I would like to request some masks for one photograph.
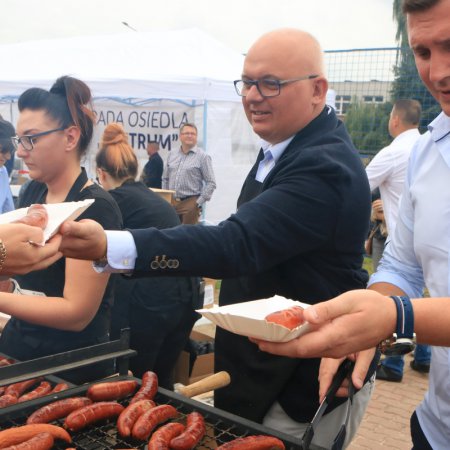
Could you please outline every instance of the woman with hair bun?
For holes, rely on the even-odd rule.
[[[19,207],[26,207],[36,203],[45,204],[95,199],[95,201],[78,219],[90,218],[114,229],[121,229],[121,216],[117,205],[108,193],[89,180],[80,162],[87,149],[92,137],[95,119],[91,106],[91,94],[87,85],[81,81],[64,75],[57,80],[49,91],[38,88],[31,88],[24,92],[18,100],[19,116],[16,129],[18,135],[12,139],[17,143],[17,154],[27,165],[32,181],[19,199]],[[113,298],[113,278],[94,271],[91,262],[62,258],[46,269],[15,277],[20,287],[37,292],[36,296],[5,294],[0,303],[0,310],[12,316],[0,337],[0,351],[16,359],[23,361],[105,342],[109,340],[110,315]],[[61,377],[76,384],[104,377],[113,371],[113,361],[93,365],[60,373]]]
[[[185,277],[157,277],[153,278],[127,279],[122,278],[117,280],[112,326],[114,335],[123,327],[130,327],[130,347],[138,352],[137,356],[130,359],[130,368],[135,376],[141,377],[145,371],[151,370],[158,374],[159,385],[168,389],[173,389],[173,368],[188,339],[195,320],[200,316],[193,309],[202,306],[198,304],[198,279]],[[138,170],[138,162],[124,129],[118,123],[111,123],[105,129],[96,158],[98,180],[117,202],[122,214],[125,228],[142,228],[155,227],[160,229],[173,227],[180,224],[178,217],[172,206],[140,182],[135,181]],[[167,264],[175,262],[168,260]]]

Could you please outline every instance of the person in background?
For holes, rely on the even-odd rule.
[[[0,118],[0,214],[14,210],[14,203],[9,182],[9,175],[5,165],[11,158],[14,153],[15,149],[10,137],[15,136],[15,131],[12,124]]]
[[[197,146],[197,127],[191,123],[184,123],[180,129],[180,137],[181,145],[179,149],[173,149],[168,156],[163,176],[162,183],[163,189],[167,189],[175,191],[175,209],[183,224],[197,224],[204,204],[211,199],[213,193],[216,187],[215,177],[213,171],[211,157]]]
[[[164,166],[163,160],[159,154],[159,145],[157,141],[150,141],[147,145],[147,153],[149,157],[148,161],[145,165],[141,174],[140,180],[149,188],[156,188],[161,189],[162,185],[162,177]]]
[[[235,81],[236,92],[241,96],[244,109],[252,128],[262,139],[262,148],[242,187],[236,212],[217,226],[181,226],[166,230],[149,229],[124,231],[114,236],[92,221],[82,223],[66,222],[61,229],[63,239],[60,250],[68,256],[95,260],[106,257],[106,270],[130,271],[135,276],[199,275],[222,280],[219,305],[227,305],[280,295],[313,304],[351,289],[363,289],[369,276],[362,266],[370,213],[370,190],[362,162],[343,124],[325,103],[328,83],[324,74],[323,53],[317,40],[309,34],[297,29],[279,29],[264,35],[246,53],[241,79]],[[215,342],[215,371],[227,370],[230,374],[232,384],[215,392],[215,406],[245,418],[262,423],[266,426],[301,438],[319,406],[320,359],[303,360],[277,357],[262,352],[245,337],[217,328]],[[335,399],[315,431],[313,444],[329,448],[347,415],[348,403],[343,399]],[[354,396],[347,428],[346,445],[354,436],[371,394],[377,361],[371,352],[372,365],[363,388]]]
[[[370,347],[393,335],[411,340],[416,336],[417,342],[431,345],[432,361],[429,376],[429,390],[411,418],[411,435],[414,450],[448,450],[450,440],[450,257],[450,191],[448,187],[450,176],[450,61],[449,57],[450,27],[450,0],[403,0],[403,11],[406,16],[407,32],[418,72],[424,84],[442,108],[442,113],[428,125],[428,132],[421,136],[411,152],[396,228],[385,251],[377,273],[372,276],[370,290],[355,290],[305,311],[305,320],[317,325],[315,331],[285,344],[260,343],[260,349],[279,355],[306,358],[321,356],[341,357]],[[352,379],[359,388],[366,372],[368,352],[358,356]],[[425,284],[432,298],[420,298]]]
[[[372,191],[372,206],[370,231],[368,241],[366,241],[366,254],[372,257],[372,270],[376,271],[383,252],[387,236],[387,230],[385,220],[382,200],[380,198],[380,190],[377,188]]]
[[[130,359],[130,368],[134,375],[141,378],[145,371],[151,370],[158,375],[159,385],[167,389],[173,389],[173,372],[177,359],[187,343],[194,323],[200,316],[194,310],[204,305],[198,303],[198,279],[186,277],[164,277],[129,279],[124,277],[117,280],[112,320],[112,337],[117,336],[122,328],[130,327],[130,347],[138,352],[137,356]],[[143,228],[154,227],[161,229],[175,227],[181,223],[171,205],[139,182],[134,181],[137,174],[138,166],[136,155],[128,142],[128,137],[120,124],[112,123],[105,128],[96,158],[97,172],[100,183],[112,196],[117,202],[121,211],[125,228]]]
[[[89,180],[80,162],[92,138],[95,116],[90,105],[91,93],[86,83],[65,75],[57,80],[49,91],[38,88],[27,89],[18,99],[19,116],[17,126],[17,135],[12,139],[17,145],[17,153],[27,166],[32,180],[19,201],[19,207],[26,207],[35,203],[47,204],[95,199],[94,203],[81,215],[79,219],[91,218],[113,229],[122,229],[120,210],[111,196],[101,188]],[[91,264],[63,257],[46,269],[14,277],[21,287],[36,292],[35,296],[6,294],[8,298],[0,302],[0,311],[12,316],[0,336],[0,351],[16,359],[23,361],[109,341],[110,311],[113,299],[113,278],[107,274],[94,272]],[[60,373],[62,378],[77,384],[103,377],[111,373],[114,369],[112,360]]]
[[[409,99],[400,99],[395,101],[391,112],[388,124],[389,133],[393,139],[392,143],[378,152],[366,168],[371,189],[379,188],[381,197],[382,209],[387,229],[387,234],[393,234],[397,222],[400,197],[403,189],[410,153],[420,136],[418,129],[421,113],[421,105],[417,100]],[[400,382],[403,376],[404,360],[403,356],[394,356],[384,358],[377,370],[377,379],[389,381]],[[429,373],[431,352],[428,346],[422,345],[417,345],[414,354],[414,360],[409,363],[414,370],[425,373]],[[380,205],[375,205],[378,209]]]

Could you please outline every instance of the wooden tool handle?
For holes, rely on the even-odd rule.
[[[230,383],[230,376],[227,371],[222,371],[209,376],[204,378],[192,384],[186,386],[178,387],[177,392],[189,398],[206,392],[226,386]]]

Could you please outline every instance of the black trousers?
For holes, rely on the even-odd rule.
[[[421,428],[420,424],[418,420],[416,412],[414,412],[411,417],[410,424],[411,432],[411,436],[413,445],[412,450],[433,450]]]
[[[130,312],[130,348],[137,350],[138,355],[130,359],[130,369],[136,377],[141,378],[144,372],[151,370],[157,374],[159,386],[173,391],[173,371],[178,358],[187,343],[194,324],[200,316],[194,311],[191,302],[161,306],[157,312],[133,305]]]

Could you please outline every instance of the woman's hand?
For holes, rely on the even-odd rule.
[[[44,234],[41,228],[23,224],[15,223],[0,225],[0,237],[6,251],[6,256],[1,270],[0,275],[7,275],[24,274],[36,270],[40,270],[45,268],[57,261],[62,255],[58,250],[61,240],[61,236],[55,236],[46,243],[42,245],[36,244],[44,241]]]

